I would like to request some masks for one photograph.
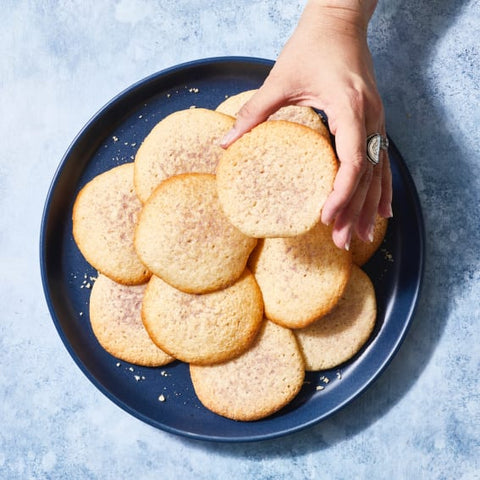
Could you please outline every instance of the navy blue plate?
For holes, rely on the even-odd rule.
[[[96,175],[119,164],[132,161],[141,142],[157,122],[170,113],[193,106],[213,109],[229,95],[260,86],[273,65],[272,61],[239,57],[226,57],[201,60],[180,65],[153,75],[135,84],[117,96],[92,118],[75,139],[62,160],[53,180],[46,202],[41,226],[40,257],[43,286],[48,305],[58,333],[73,359],[95,386],[120,407],[145,422],[166,431],[198,439],[230,442],[259,440],[277,437],[300,430],[321,421],[340,409],[359,395],[380,375],[397,351],[412,319],[419,294],[423,271],[424,253],[424,237],[422,215],[415,187],[399,152],[391,142],[390,152],[394,187],[393,208],[396,216],[390,221],[385,242],[365,268],[375,285],[378,305],[378,321],[370,341],[355,358],[335,370],[307,374],[304,386],[295,400],[275,415],[257,422],[237,422],[220,417],[204,408],[195,396],[186,365],[178,362],[164,368],[137,367],[113,358],[100,347],[93,334],[89,323],[88,308],[91,280],[97,275],[80,253],[73,240],[71,216],[73,202],[80,188]]]

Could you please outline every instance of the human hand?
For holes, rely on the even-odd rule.
[[[269,75],[258,91],[239,111],[234,127],[223,139],[222,146],[227,147],[246,132],[266,119],[281,107],[287,105],[300,105],[313,107],[324,111],[327,116],[331,132],[335,137],[336,149],[340,164],[331,193],[323,206],[321,219],[324,224],[333,224],[333,240],[338,247],[348,249],[354,231],[363,241],[372,241],[376,213],[384,217],[391,217],[392,181],[388,153],[380,150],[380,162],[375,167],[366,159],[366,140],[368,135],[374,133],[386,134],[383,107],[376,85],[371,55],[367,43],[367,25],[375,7],[375,1],[358,2],[350,0],[332,2],[311,0],[307,5],[295,31],[283,49]]]

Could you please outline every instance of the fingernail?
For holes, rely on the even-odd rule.
[[[322,212],[321,219],[321,221],[325,226],[329,227],[331,224],[333,220],[334,219],[330,216],[332,215],[327,215],[324,213],[325,211],[324,205]]]
[[[220,146],[225,148],[226,147],[232,142],[235,136],[235,132],[234,127],[227,132],[220,142]]]
[[[374,237],[375,225],[373,224],[371,225],[370,226],[368,232],[368,239],[370,243],[372,243],[374,239]]]
[[[393,205],[389,204],[387,210],[387,218],[389,218],[393,217],[393,213],[392,206]]]
[[[349,251],[350,249],[351,237],[352,235],[351,230],[348,234],[344,247],[346,251]]]

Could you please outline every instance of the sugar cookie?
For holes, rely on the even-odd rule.
[[[337,306],[328,314],[307,327],[294,331],[305,359],[307,370],[321,370],[333,368],[352,358],[363,346],[370,336],[374,327],[376,318],[376,301],[374,288],[368,276],[357,266],[353,264],[351,276],[346,289]]]
[[[150,280],[143,300],[142,315],[144,324],[154,342],[172,356],[187,363],[206,364],[221,362],[239,355],[252,343],[260,327],[263,316],[263,307],[261,293],[252,274],[246,269],[241,278],[231,286],[221,290],[201,295],[181,292],[154,275]]]
[[[116,283],[100,273],[91,290],[89,310],[92,329],[97,339],[104,349],[116,358],[138,365],[147,366],[163,366],[175,360],[153,343],[143,325],[141,315],[141,307],[146,284],[129,286]]]
[[[350,247],[350,251],[352,252],[352,259],[355,264],[359,266],[363,266],[370,259],[380,246],[386,234],[388,223],[388,219],[377,215],[375,222],[374,233],[372,242],[364,242],[355,234],[353,235]]]
[[[271,238],[260,240],[249,261],[249,266],[259,285],[263,296],[266,316],[273,321],[286,327],[299,328],[306,326],[320,316],[329,312],[337,303],[345,288],[349,277],[352,263],[350,253],[335,246],[331,236],[331,228],[319,223],[309,232],[300,236],[289,238]]]
[[[228,219],[239,229],[247,235],[260,238],[294,236],[307,232],[319,221],[323,205],[332,188],[338,166],[335,154],[328,140],[310,128],[291,122],[277,120],[262,123],[244,135],[229,147],[220,158],[217,169],[217,184],[220,203]]]
[[[311,107],[291,105],[282,107],[268,118],[268,120],[286,120],[304,125],[315,130],[327,138],[329,138],[329,131],[319,114]],[[235,117],[240,109],[253,95],[258,90],[249,90],[230,96],[217,106],[216,111]]]
[[[190,374],[195,391],[199,399],[204,406],[217,414],[234,420],[249,421],[256,420],[271,415],[289,403],[298,393],[302,387],[305,373],[303,359],[292,331],[265,320],[262,330],[254,343],[245,353],[230,361],[211,366],[190,365]]]
[[[216,165],[223,150],[218,143],[233,125],[234,121],[232,117],[211,110],[200,108],[176,111],[167,116],[155,126],[142,143],[135,157],[135,174],[134,178],[136,192],[141,201],[145,202],[160,182],[173,175],[192,172],[207,173],[215,173]]]
[[[133,244],[135,226],[142,204],[136,196],[133,184],[133,163],[127,163],[107,171],[95,177],[82,188],[74,202],[72,218],[73,222],[73,236],[78,247],[88,262],[96,269],[118,283],[127,284],[141,284],[148,280],[150,273],[137,256]]]
[[[232,225],[224,215],[219,204],[214,175],[208,174],[191,173],[173,176],[161,183],[145,204],[141,213],[135,233],[135,247],[138,255],[151,272],[182,291],[193,293],[204,293],[226,287],[240,277],[245,268],[250,253],[256,245],[257,240],[246,236]]]

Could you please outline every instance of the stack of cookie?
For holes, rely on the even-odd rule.
[[[202,404],[217,414],[236,420],[251,421],[273,414],[292,400],[302,387],[306,370],[328,369],[347,361],[360,350],[372,333],[376,316],[375,292],[368,276],[360,268],[378,248],[387,225],[379,218],[375,243],[352,242],[351,253],[337,248],[331,239],[331,229],[319,222],[322,205],[331,190],[338,166],[326,128],[314,110],[304,107],[289,107],[243,136],[225,151],[219,145],[219,141],[232,126],[239,107],[252,92],[245,92],[222,103],[216,111],[198,108],[175,112],[158,123],[140,146],[134,162],[118,166],[94,178],[80,191],[73,207],[73,236],[81,252],[99,274],[90,294],[90,318],[92,329],[100,344],[115,357],[141,366],[161,366],[173,361],[188,362],[194,390]]]

